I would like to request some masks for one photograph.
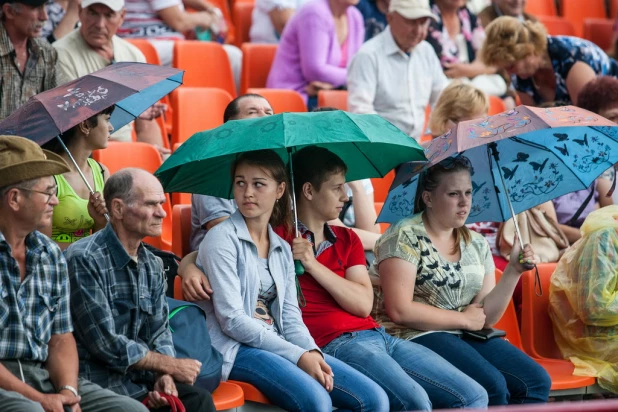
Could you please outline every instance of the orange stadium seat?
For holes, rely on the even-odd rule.
[[[233,18],[236,25],[236,34],[235,45],[240,48],[242,44],[250,41],[249,34],[252,22],[252,14],[254,7],[254,3],[250,2],[235,2],[233,6]]]
[[[384,205],[384,202],[374,202],[375,212],[376,210],[376,214],[378,217]],[[381,223],[379,224],[380,228],[380,232],[383,233],[387,230],[386,229],[391,225],[387,223]]]
[[[236,89],[229,59],[221,44],[215,42],[211,42],[188,40],[176,41],[174,46],[173,67],[185,70],[183,81],[184,86],[189,87],[205,87],[220,88],[228,92],[232,97],[236,97]]]
[[[173,213],[172,224],[172,252],[181,258],[187,255],[190,251],[191,218],[191,205],[179,204],[173,206],[172,213]]]
[[[299,93],[293,90],[281,89],[257,88],[249,88],[246,93],[253,93],[261,95],[270,103],[275,113],[292,112],[307,112],[307,109],[305,101]]]
[[[374,202],[385,202],[386,198],[391,185],[394,179],[395,175],[394,171],[390,171],[385,177],[381,178],[372,178],[371,182],[374,189]]]
[[[171,195],[172,205],[190,205],[191,203],[191,194],[189,193],[173,192]],[[181,143],[178,143],[173,146],[173,151],[175,151],[180,147]]]
[[[491,115],[490,116],[504,112],[506,108],[504,101],[500,98],[492,95],[487,97],[489,97],[489,108],[488,115]]]
[[[213,88],[188,87],[183,86],[172,92],[172,104],[177,108],[174,112],[174,125],[171,143],[173,147],[177,144],[185,141],[195,133],[217,127],[223,124],[223,116],[225,109],[232,99],[232,96],[223,89]]]
[[[576,31],[574,25],[570,21],[566,19],[561,17],[543,16],[539,16],[539,21],[544,24],[547,30],[548,34],[553,35],[557,35],[576,36]]]
[[[555,0],[528,0],[525,7],[525,12],[534,16],[557,16],[558,14]]]
[[[244,401],[245,399],[243,389],[235,383],[229,382],[221,382],[219,386],[212,394],[214,404],[217,411],[222,411],[233,410],[244,405]]]
[[[348,102],[347,104],[348,92],[345,90],[320,90],[318,93],[318,107],[332,107],[341,110],[348,111]]]
[[[578,37],[583,37],[584,20],[588,18],[607,18],[605,6],[605,0],[567,0],[565,1],[561,1],[561,16],[573,24],[575,31],[575,35]]]
[[[613,31],[614,21],[611,19],[595,19],[590,18],[584,20],[583,34],[584,38],[591,41],[597,45],[602,49],[610,52],[613,47],[612,41],[614,35]]]
[[[618,0],[610,0],[609,3],[609,16],[607,16],[611,19],[614,19],[618,18]]]
[[[241,81],[240,94],[246,94],[248,88],[262,88],[266,87],[266,82],[277,48],[277,44],[243,43],[241,47],[243,58],[241,74]]]

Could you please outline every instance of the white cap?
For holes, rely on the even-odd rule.
[[[117,12],[123,9],[125,4],[124,0],[81,0],[81,7],[84,9],[94,4],[101,4],[105,5],[115,12]]]
[[[405,18],[411,20],[426,17],[431,18],[437,21],[437,17],[432,13],[429,4],[429,0],[391,0],[389,6],[389,12],[396,12]],[[87,0],[83,0],[82,3],[83,6],[83,1],[89,1]]]

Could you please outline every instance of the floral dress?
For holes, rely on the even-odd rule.
[[[556,80],[556,90],[555,101],[559,101],[568,104],[572,104],[572,99],[567,89],[566,80],[571,69],[576,62],[583,62],[590,66],[597,75],[606,75],[618,77],[618,62],[611,58],[600,48],[590,41],[574,37],[564,36],[548,36],[547,40],[549,57],[550,56]],[[512,84],[517,91],[528,94],[537,105],[544,102],[535,87],[531,78],[527,79],[522,79],[515,75],[512,75]]]
[[[442,21],[439,7],[435,4],[432,4],[432,13],[438,17],[437,21],[430,19],[430,24],[426,41],[431,44],[440,60],[443,67],[445,63],[467,63],[475,60],[477,52],[481,47],[485,38],[485,33],[479,19],[466,7],[460,8],[457,13],[461,24],[461,33],[466,45],[466,49],[467,59],[461,59],[462,52],[459,48],[458,44],[449,35]]]

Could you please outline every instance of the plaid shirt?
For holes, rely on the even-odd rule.
[[[137,263],[128,255],[110,224],[104,229],[71,245],[66,252],[71,284],[71,305],[80,364],[80,376],[120,394],[136,398],[148,392],[143,381],[152,381],[153,375],[149,372],[130,368],[152,351],[175,357],[175,352],[168,323],[168,308],[165,294],[166,286],[161,260],[141,245],[138,250]]]
[[[69,282],[66,262],[58,246],[47,237],[36,231],[26,236],[26,274],[22,282],[18,262],[13,258],[10,245],[6,241],[4,236],[0,231],[0,359],[6,360],[13,359],[46,362],[48,355],[48,343],[52,334],[63,334],[72,332],[72,326],[69,302]]]
[[[57,52],[47,41],[41,38],[33,38],[28,40],[28,49],[29,55],[23,75],[18,68],[15,50],[2,23],[0,21],[0,121],[20,107],[31,97],[39,93],[53,88],[64,83],[59,70],[56,70]]]

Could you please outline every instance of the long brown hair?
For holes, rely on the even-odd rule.
[[[285,233],[288,234],[292,232],[292,216],[290,187],[287,170],[281,158],[272,150],[267,149],[245,152],[238,155],[232,166],[232,179],[234,179],[237,167],[241,165],[248,165],[258,167],[266,171],[278,184],[285,183],[285,189],[283,195],[275,204],[270,217],[269,222],[272,227],[283,226]]]
[[[427,207],[422,198],[422,193],[425,191],[432,192],[439,186],[445,177],[451,174],[464,171],[472,174],[472,168],[469,159],[464,156],[457,156],[448,158],[427,169],[420,176],[415,199],[414,213],[419,213],[425,211]],[[465,225],[455,229],[456,233],[455,243],[451,253],[456,253],[459,247],[462,238],[467,245],[471,240],[471,235],[469,230]]]

